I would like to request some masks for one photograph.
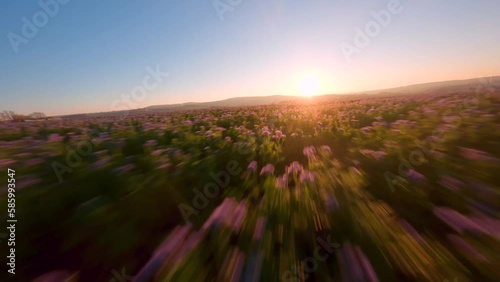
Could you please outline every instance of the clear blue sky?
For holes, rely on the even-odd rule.
[[[468,78],[500,74],[500,1],[496,0],[425,0],[417,1],[401,0],[402,12],[393,15],[390,23],[371,39],[371,43],[347,61],[340,47],[343,41],[352,45],[356,27],[363,29],[373,18],[370,12],[386,9],[390,0],[328,0],[305,1],[301,0],[243,0],[220,18],[211,0],[154,1],[150,0],[72,0],[59,7],[59,11],[26,43],[20,43],[16,54],[7,34],[12,33],[22,36],[23,16],[32,22],[35,14],[42,10],[37,1],[1,0],[0,5],[0,110],[13,110],[25,115],[38,110],[50,115],[112,110],[112,103],[142,83],[147,66],[157,67],[171,75],[148,93],[145,100],[136,102],[137,108],[151,105],[195,101],[209,101],[238,96],[286,94],[299,95],[300,81],[307,77],[314,77],[319,84],[318,93],[336,93],[383,88],[423,82]]]

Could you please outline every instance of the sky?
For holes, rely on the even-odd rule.
[[[500,75],[500,1],[496,0],[364,0],[314,0],[184,0],[180,1],[126,0],[45,0],[33,1],[1,0],[0,8],[0,110],[12,110],[19,113],[43,112],[48,115],[97,112],[175,103],[213,101],[233,97],[279,95],[304,95],[304,86],[313,94],[334,94],[387,88],[419,83]]]

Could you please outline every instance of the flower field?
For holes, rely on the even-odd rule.
[[[336,101],[282,103],[274,105],[170,112],[154,112],[136,115],[76,118],[20,123],[0,123],[0,167],[16,169],[17,254],[19,279],[27,281],[43,277],[55,281],[202,281],[498,281],[500,259],[500,95],[496,93],[410,96],[374,96]],[[7,192],[3,188],[0,199],[7,203]],[[0,177],[6,183],[7,174]]]

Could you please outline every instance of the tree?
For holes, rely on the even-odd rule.
[[[0,121],[8,121],[21,122],[27,119],[27,118],[31,118],[31,114],[30,116],[20,115],[22,114],[17,114],[13,111],[9,111],[5,110],[6,111],[0,112]],[[33,113],[40,117],[42,117],[46,116],[43,113]]]
[[[14,116],[16,115],[15,112],[11,111],[10,111],[4,110],[6,111],[0,112],[0,120],[3,121],[10,121],[14,120]]]
[[[29,117],[33,119],[41,119],[46,117],[44,113],[40,112],[35,112],[29,115]]]

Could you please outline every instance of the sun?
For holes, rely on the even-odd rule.
[[[300,87],[300,92],[302,96],[307,96],[309,97],[317,94],[319,89],[319,84],[318,79],[314,76],[305,76],[300,82],[299,89]]]

